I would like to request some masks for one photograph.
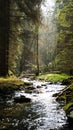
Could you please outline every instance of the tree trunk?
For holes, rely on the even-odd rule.
[[[9,1],[11,0],[0,0],[0,76],[6,76],[8,73],[8,59],[9,45]]]
[[[38,77],[39,73],[39,58],[38,47],[39,47],[38,44],[38,40],[39,28],[37,24],[36,28],[35,32],[36,30],[36,51],[37,55],[36,58],[37,70],[36,74]]]

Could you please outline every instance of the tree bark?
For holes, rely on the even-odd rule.
[[[38,25],[36,25],[36,30],[35,28],[36,36],[36,54],[37,54],[36,58],[37,70],[36,74],[38,77],[39,73],[39,48],[38,41],[39,29]]]
[[[0,76],[6,76],[8,73],[8,59],[9,45],[9,1],[11,0],[0,0]]]

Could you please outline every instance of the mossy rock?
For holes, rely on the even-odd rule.
[[[33,85],[33,83],[31,82],[25,82],[24,80],[24,84],[27,86]]]
[[[40,80],[42,80],[54,83],[62,82],[64,79],[69,79],[67,78],[71,77],[65,74],[53,74],[49,73],[51,74],[47,74],[39,75],[37,78]]]
[[[70,85],[73,81],[73,77],[69,77],[71,78],[66,79],[65,78],[62,82],[63,85]]]
[[[4,94],[11,93],[16,90],[19,89],[20,89],[24,87],[24,82],[19,79],[15,77],[16,78],[12,78],[8,77],[10,78],[6,77],[8,78],[0,78],[0,94]]]
[[[64,108],[65,112],[67,113],[70,108],[73,108],[73,102],[69,102],[71,103],[66,104]]]
[[[73,102],[69,102],[71,103],[66,104],[64,108],[64,112],[65,110],[67,117],[70,119],[68,120],[73,119]]]
[[[64,89],[58,94],[57,101],[61,100],[62,99],[66,101],[68,104],[68,102],[72,102],[73,100],[73,82],[72,84],[68,86]]]
[[[17,103],[25,103],[26,102],[27,103],[31,101],[31,99],[24,96],[24,95],[20,95],[22,96],[16,97],[14,98],[14,102]]]
[[[72,80],[70,85],[69,85],[64,89],[60,92],[57,98],[57,101],[62,101],[63,99],[64,103],[64,110],[68,118],[68,121],[71,123],[73,123],[73,80]]]

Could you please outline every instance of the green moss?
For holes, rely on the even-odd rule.
[[[73,111],[73,78],[71,84],[66,87],[65,89],[60,92],[57,98],[57,101],[63,101],[61,100],[65,101],[64,107],[64,111],[65,111],[67,116],[69,116],[69,113],[72,109]]]
[[[73,107],[73,102],[69,102],[69,103],[65,105],[64,110],[66,113],[67,113],[70,108]]]
[[[69,84],[69,87],[72,91],[73,89],[73,82],[70,86]]]
[[[19,79],[15,77],[9,77],[5,78],[0,78],[0,89],[12,87],[10,88],[16,88],[20,87],[24,85],[24,82]]]
[[[61,98],[62,100],[66,101],[66,95],[62,95]]]
[[[69,79],[67,78],[71,77],[65,74],[46,74],[38,76],[38,79],[47,81],[56,82],[61,82],[65,79]]]

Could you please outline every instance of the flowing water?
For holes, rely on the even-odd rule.
[[[29,86],[29,89],[30,87],[32,91],[26,91],[24,90],[16,91],[14,95],[12,95],[11,99],[9,98],[7,98],[5,102],[2,101],[0,105],[0,130],[73,130],[71,126],[70,128],[68,125],[66,116],[62,108],[62,103],[61,105],[57,102],[56,101],[54,96],[53,98],[53,94],[57,93],[65,87],[65,86],[58,84],[50,84],[49,82],[45,82],[37,81],[33,80],[35,81],[30,81],[34,84]],[[17,103],[17,104],[13,102],[13,97],[16,96],[21,96],[19,95],[24,95],[31,98],[31,102],[29,103],[23,103],[21,104]],[[27,81],[25,82],[30,82],[26,79],[24,79],[22,79]],[[25,87],[28,88],[28,86]],[[33,90],[32,88],[33,86]]]

